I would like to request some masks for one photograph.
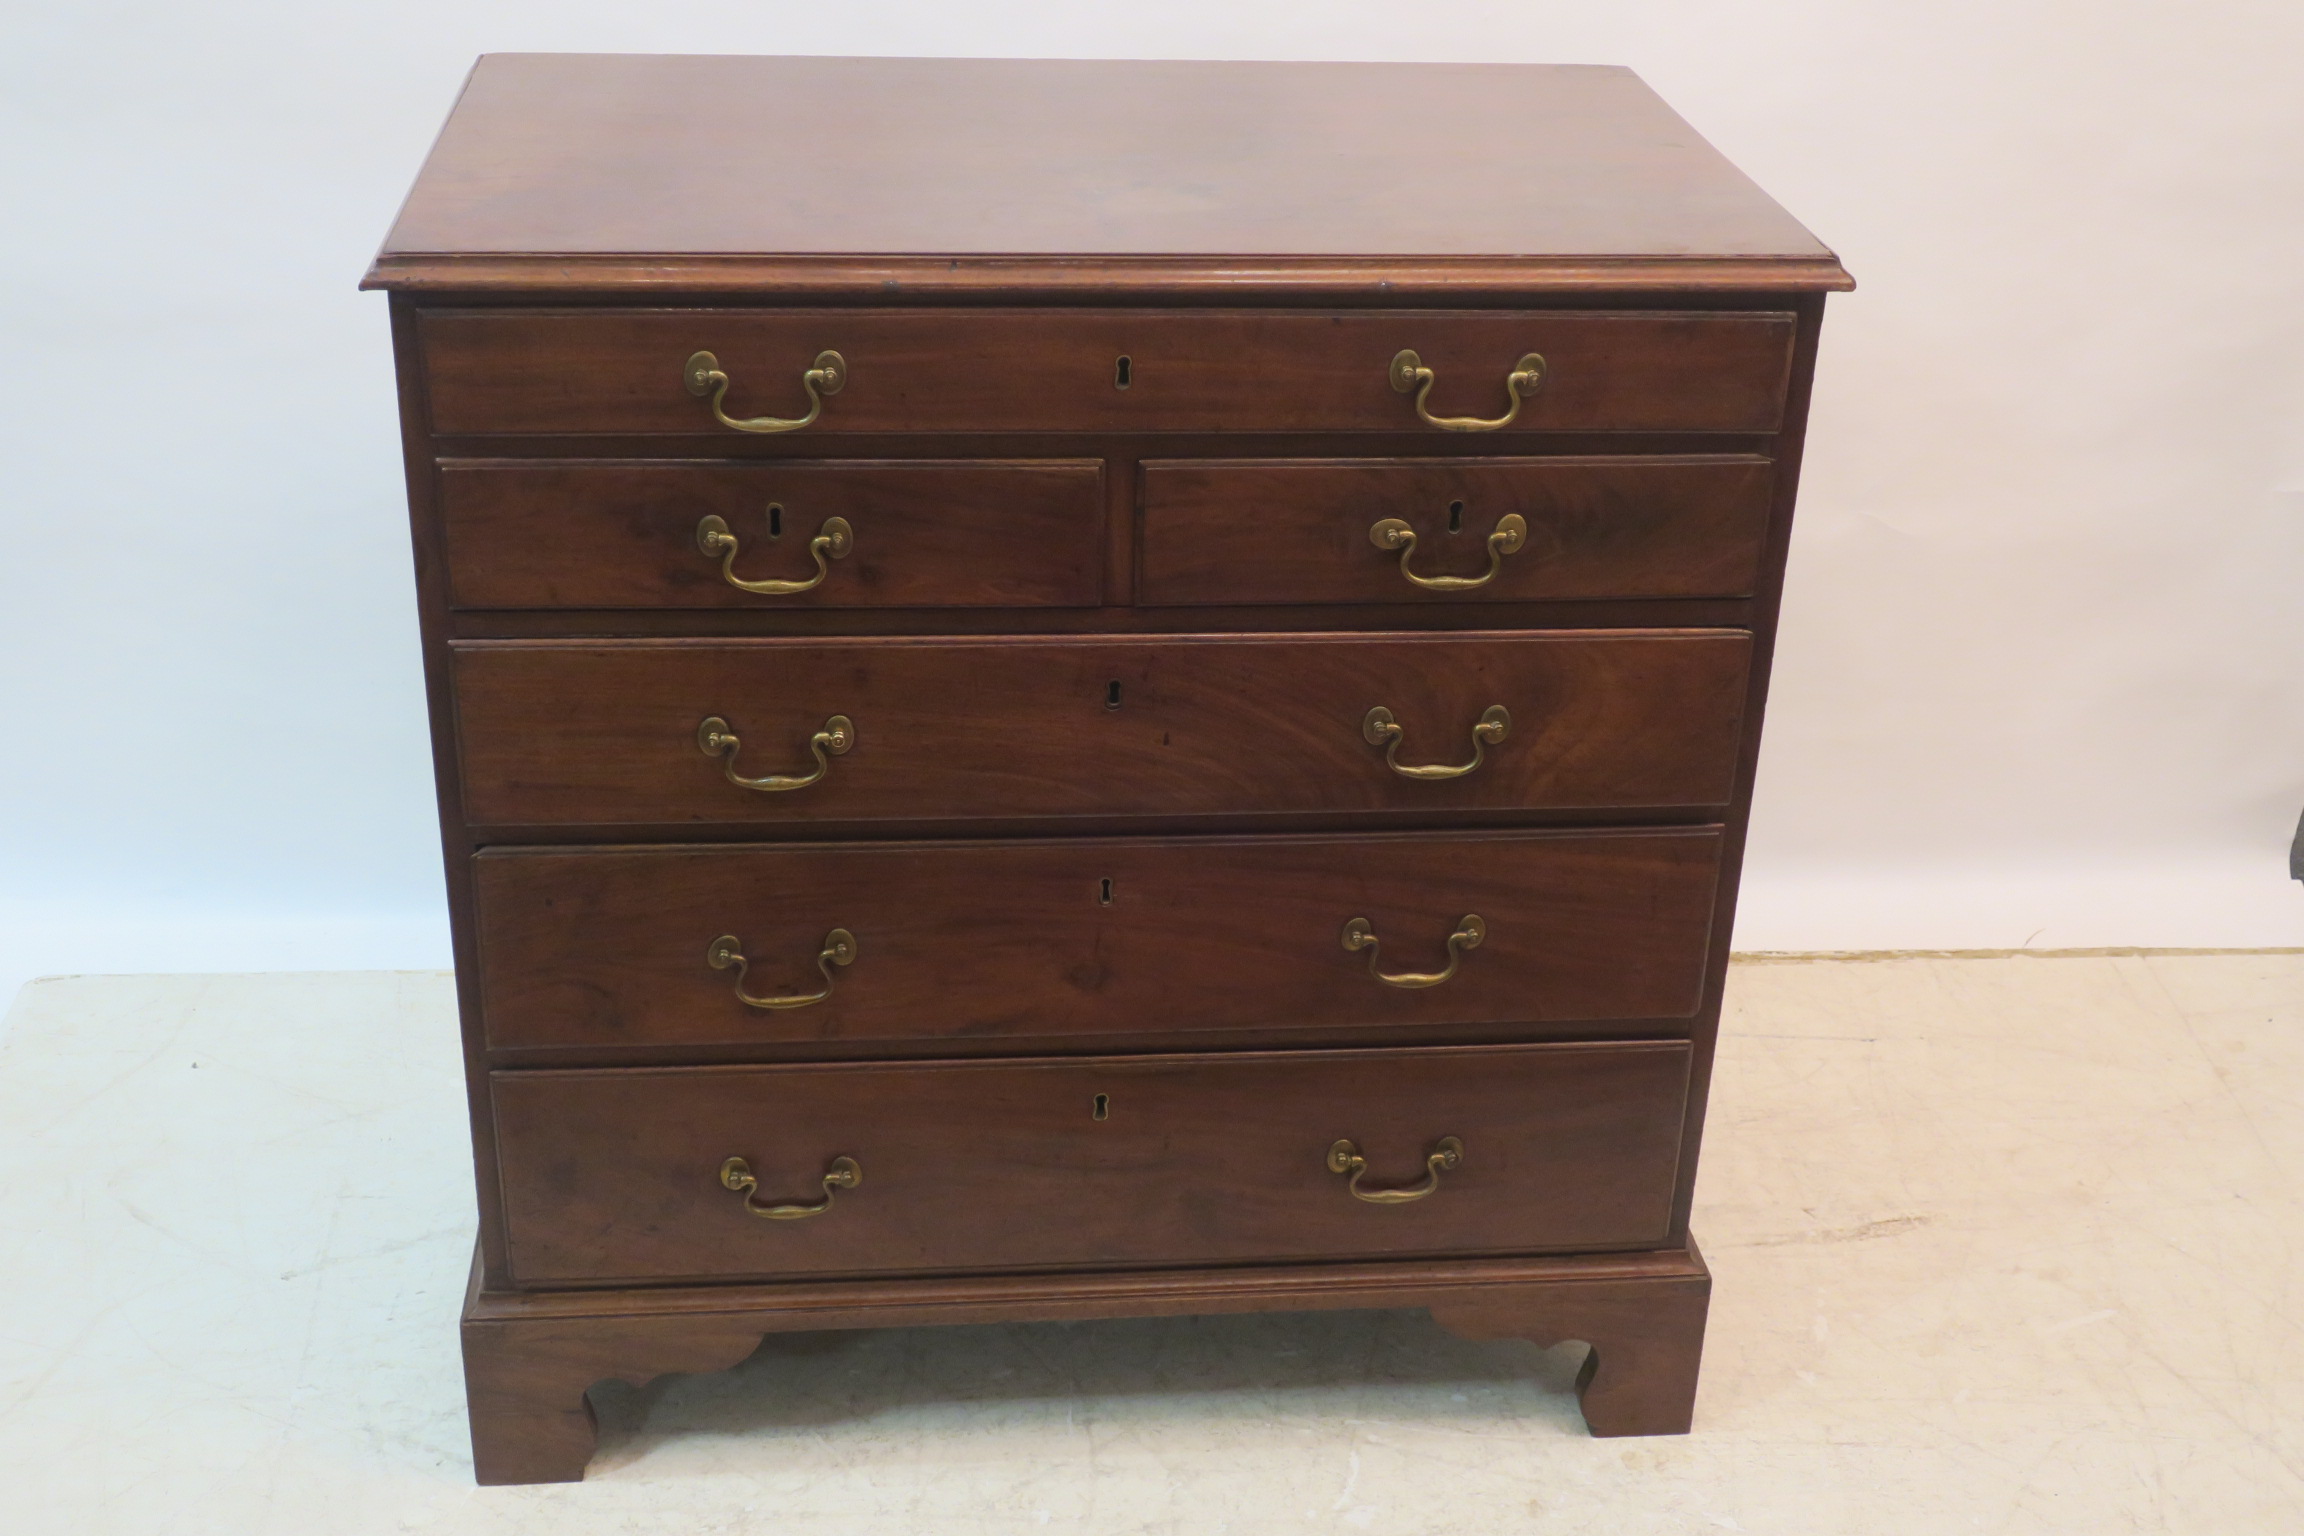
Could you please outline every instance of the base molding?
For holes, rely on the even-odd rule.
[[[1058,1275],[804,1282],[767,1285],[540,1292],[485,1292],[476,1266],[463,1311],[462,1337],[476,1476],[482,1485],[580,1481],[597,1442],[588,1389],[612,1378],[640,1386],[664,1374],[722,1371],[744,1361],[770,1332],[1300,1310],[1427,1308],[1442,1328],[1473,1339],[1521,1338],[1543,1346],[1579,1339],[1593,1346],[1576,1384],[1588,1427],[1598,1436],[1686,1433],[1690,1426],[1710,1291],[1710,1276],[1692,1240],[1685,1249],[1634,1254]]]

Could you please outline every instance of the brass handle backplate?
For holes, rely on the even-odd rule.
[[[690,394],[700,397],[709,395],[712,414],[722,426],[749,433],[782,433],[801,429],[818,420],[825,398],[839,393],[846,382],[846,364],[840,353],[830,350],[821,351],[801,378],[810,403],[806,415],[796,418],[761,417],[740,419],[727,415],[723,403],[731,381],[711,351],[699,350],[688,359],[683,370],[683,383]]]
[[[1454,779],[1471,773],[1483,764],[1485,746],[1503,741],[1511,728],[1511,717],[1503,705],[1494,705],[1485,710],[1473,728],[1474,754],[1470,762],[1459,765],[1445,764],[1405,765],[1399,762],[1397,754],[1405,733],[1387,707],[1372,707],[1363,719],[1362,737],[1370,744],[1384,747],[1387,765],[1401,777],[1424,781]]]
[[[1366,1189],[1362,1187],[1361,1180],[1367,1169],[1367,1160],[1352,1139],[1339,1139],[1327,1150],[1326,1165],[1331,1172],[1349,1177],[1348,1190],[1354,1198],[1364,1202],[1382,1205],[1404,1204],[1425,1198],[1438,1190],[1442,1170],[1455,1170],[1464,1160],[1464,1147],[1460,1138],[1446,1135],[1434,1143],[1426,1158],[1426,1176],[1420,1184],[1401,1188]]]
[[[1519,513],[1504,514],[1486,542],[1489,559],[1487,570],[1477,577],[1422,576],[1410,569],[1409,561],[1415,552],[1418,536],[1410,524],[1400,518],[1384,518],[1369,529],[1369,541],[1381,551],[1399,550],[1399,570],[1410,583],[1424,590],[1450,592],[1478,588],[1493,580],[1501,569],[1503,557],[1518,551],[1526,541],[1527,525]]]
[[[1368,919],[1360,916],[1350,920],[1343,930],[1342,946],[1348,952],[1367,951],[1369,972],[1377,980],[1389,986],[1413,990],[1437,986],[1451,979],[1457,972],[1463,954],[1480,946],[1486,935],[1485,921],[1476,914],[1466,914],[1446,940],[1448,963],[1442,971],[1428,973],[1387,973],[1377,968],[1380,942]]]
[[[720,1183],[727,1189],[743,1196],[745,1209],[755,1216],[771,1220],[794,1220],[822,1215],[831,1210],[836,1190],[857,1188],[861,1182],[861,1168],[853,1158],[842,1156],[833,1158],[821,1180],[823,1199],[813,1204],[762,1204],[758,1197],[758,1184],[745,1158],[735,1156],[726,1160],[719,1170]]]
[[[1546,374],[1546,362],[1540,354],[1531,353],[1523,355],[1505,381],[1511,405],[1503,416],[1493,419],[1433,416],[1427,408],[1427,399],[1436,379],[1433,370],[1423,365],[1416,351],[1404,349],[1395,355],[1388,370],[1392,388],[1403,394],[1414,392],[1416,413],[1426,424],[1450,431],[1493,431],[1510,425],[1516,418],[1525,399],[1539,388]]]
[[[829,572],[828,560],[843,559],[853,548],[853,528],[844,517],[828,517],[808,546],[817,568],[813,576],[802,580],[744,579],[735,574],[733,566],[739,552],[739,543],[726,521],[715,513],[701,519],[696,530],[696,544],[706,558],[720,560],[722,576],[730,586],[750,594],[787,595],[809,591],[824,582]]]
[[[723,935],[713,941],[707,952],[707,963],[715,971],[735,968],[734,995],[747,1006],[767,1010],[791,1009],[823,1002],[831,996],[834,988],[833,966],[847,967],[857,956],[857,943],[853,934],[844,928],[834,928],[826,936],[816,961],[825,981],[820,990],[804,995],[768,997],[748,993],[744,987],[748,964],[737,935]]]
[[[856,731],[853,722],[844,715],[833,715],[810,739],[810,750],[816,765],[813,771],[802,775],[768,775],[755,778],[739,775],[735,764],[741,743],[723,717],[709,716],[700,723],[696,737],[700,750],[709,757],[721,759],[726,780],[739,787],[762,792],[782,792],[805,788],[823,780],[829,768],[828,755],[844,755],[855,745]]]

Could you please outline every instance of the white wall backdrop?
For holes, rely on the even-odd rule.
[[[1889,7],[1830,0],[1576,0],[970,0],[696,0],[676,9],[589,0],[225,0],[213,5],[17,0],[0,23],[0,987],[48,970],[439,965],[446,958],[383,301],[353,289],[474,54],[550,50],[1626,62],[1841,253],[1863,286],[1830,308],[1739,945],[1744,948],[2304,943],[2304,890],[2284,880],[2284,849],[2304,794],[2304,8],[2290,0],[1926,0]],[[1401,124],[1446,153],[1447,124]]]

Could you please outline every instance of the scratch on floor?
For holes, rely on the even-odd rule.
[[[1791,1245],[1854,1242],[1894,1235],[1926,1225],[1934,1219],[1924,1213],[1873,1220],[1855,1226],[1765,1237],[1718,1245],[1731,1248],[1759,1248]]]

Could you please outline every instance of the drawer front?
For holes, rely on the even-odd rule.
[[[1774,466],[1762,457],[1706,457],[1311,461],[1152,461],[1141,467],[1139,601],[1152,605],[1419,602],[1456,603],[1560,599],[1740,597],[1755,590],[1768,526]]]
[[[620,608],[849,608],[1096,605],[1102,598],[1103,500],[1101,461],[1022,463],[887,462],[738,464],[449,461],[439,469],[452,605],[467,609]]]
[[[1414,395],[1393,388],[1391,365],[1410,349],[1434,375],[1424,409],[1436,417],[1500,418],[1512,401],[1506,383],[1526,353],[1544,358],[1544,378],[1522,404],[1509,430],[1773,432],[1780,425],[1795,327],[1791,314],[1774,312],[1434,311],[1324,313],[1025,310],[965,311],[660,309],[616,310],[429,311],[421,324],[433,430],[443,434],[743,434],[716,421],[711,398],[690,393],[684,373],[693,354],[709,350],[729,383],[720,408],[732,418],[798,420],[812,403],[805,376],[823,351],[839,353],[845,379],[801,433],[892,432],[1390,431],[1465,440],[1422,419]]]
[[[1156,1034],[1258,1028],[1691,1018],[1699,1007],[1720,851],[1718,828],[1600,834],[1540,832],[1402,836],[486,852],[475,861],[487,1040],[492,1048],[730,1046],[775,1042]],[[1348,950],[1343,935],[1352,919],[1365,920],[1378,943]],[[735,937],[745,965],[711,964],[720,935]],[[1477,943],[1449,945],[1467,914],[1481,920]],[[821,960],[835,930],[852,936],[845,960]],[[1400,983],[1448,971],[1436,986]]]
[[[520,1283],[762,1277],[868,1271],[923,1272],[1632,1248],[1659,1245],[1667,1235],[1691,1052],[1681,1042],[1640,1044],[712,1069],[496,1073],[491,1085],[512,1272]],[[1463,1149],[1426,1198],[1389,1205],[1358,1200],[1326,1160],[1338,1140],[1351,1140],[1364,1158],[1363,1190],[1410,1188],[1429,1178],[1427,1157],[1446,1136]],[[836,1158],[850,1159],[860,1177],[817,1216],[762,1220],[746,1207],[818,1203]],[[722,1183],[727,1160],[741,1157],[757,1188],[738,1192]]]
[[[1740,630],[1515,635],[1475,634],[1249,638],[764,641],[467,642],[453,649],[466,818],[480,826],[853,823],[1563,807],[1704,807],[1726,805],[1733,787],[1750,640]],[[742,788],[729,777],[814,782],[784,791]],[[1408,778],[1399,769],[1463,769],[1460,777]]]

